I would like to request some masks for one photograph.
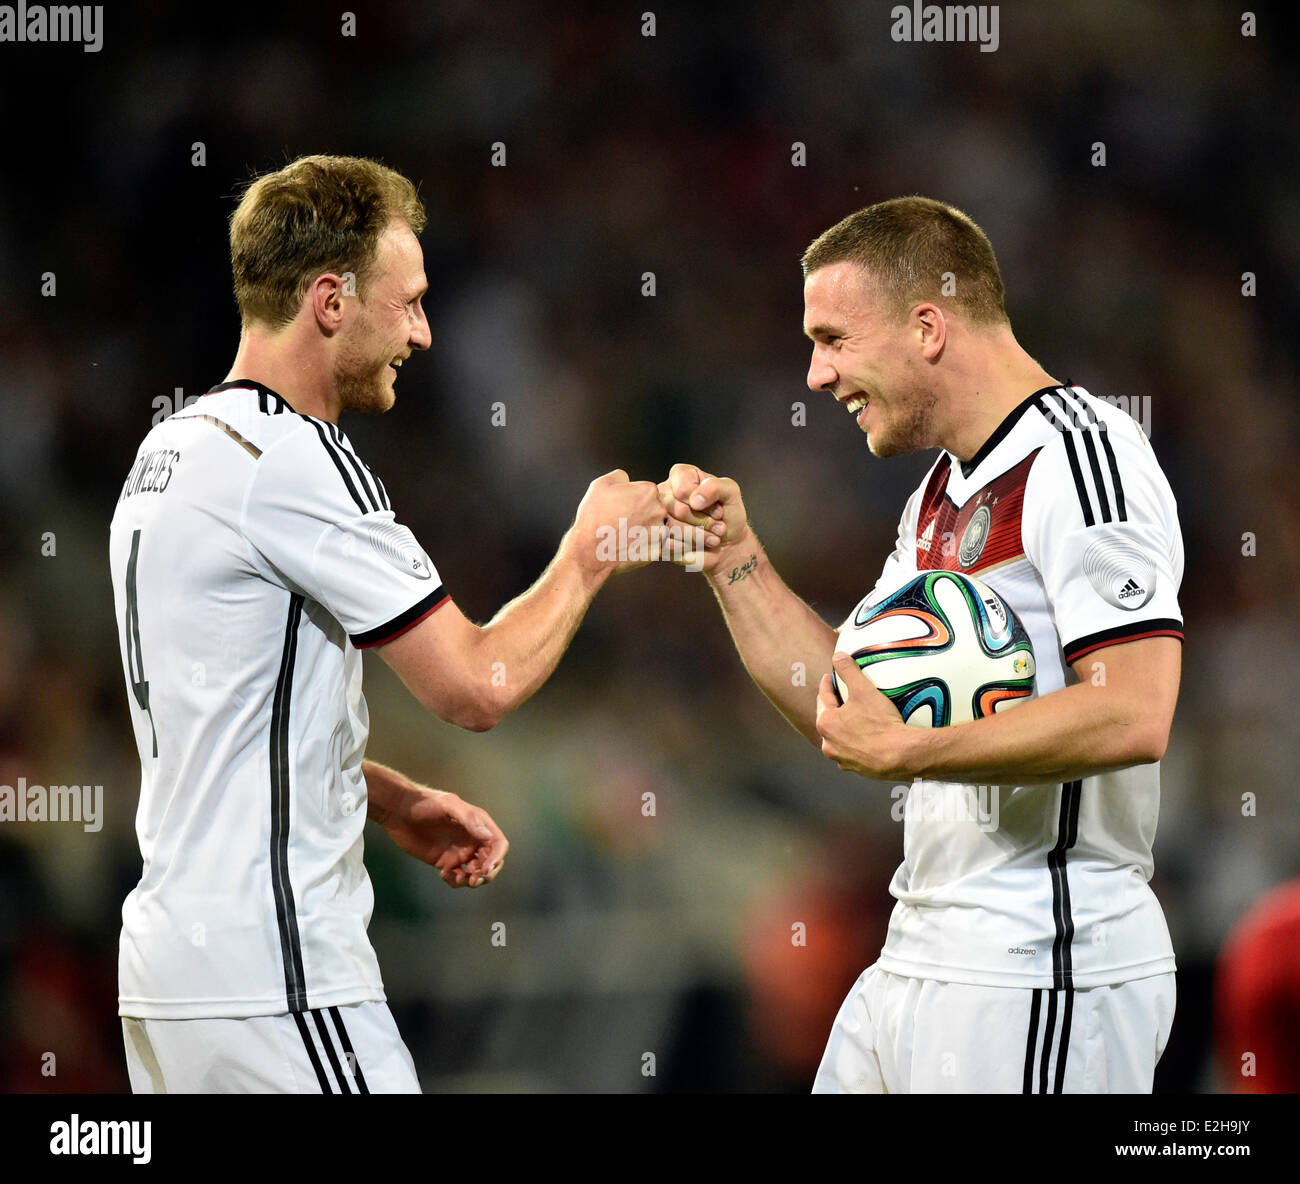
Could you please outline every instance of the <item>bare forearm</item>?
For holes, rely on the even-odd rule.
[[[488,813],[450,793],[419,784],[396,771],[372,761],[362,762],[369,792],[367,817],[381,826],[399,849],[438,870],[441,879],[451,887],[476,887],[494,880],[510,844]]]
[[[573,534],[567,534],[550,565],[528,591],[506,604],[480,632],[479,640],[481,660],[501,716],[510,713],[529,698],[549,679],[568,647],[597,591],[611,571],[582,563]]]
[[[907,729],[916,733],[899,771],[902,776],[983,784],[1011,784],[1069,781],[1160,759],[1162,747],[1138,707],[1109,689],[1080,683],[975,722],[936,729]]]
[[[709,577],[733,640],[748,672],[770,701],[805,738],[818,747],[821,742],[815,726],[818,682],[828,669],[837,633],[785,585],[770,563],[759,541],[750,533],[749,544],[736,549],[710,573]]]
[[[366,780],[368,805],[367,818],[383,826],[393,815],[401,815],[409,804],[421,797],[427,790],[399,772],[376,762],[366,759],[361,767]]]

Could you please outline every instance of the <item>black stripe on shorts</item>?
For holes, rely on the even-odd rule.
[[[292,1013],[296,1025],[302,1039],[323,1094],[334,1093],[324,1070],[302,1012],[297,1011]]]
[[[358,1092],[362,1094],[369,1094],[369,1090],[357,1055],[354,1050],[347,1033],[345,1025],[337,1007],[330,1007],[329,1013],[335,1026],[344,1055],[358,1088]]]

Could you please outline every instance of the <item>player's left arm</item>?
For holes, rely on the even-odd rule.
[[[827,674],[819,690],[817,726],[824,754],[843,768],[873,779],[907,781],[917,778],[984,784],[1016,784],[1071,781],[1111,770],[1160,760],[1166,748],[1179,688],[1182,642],[1174,637],[1153,637],[1114,645],[1079,658],[1072,667],[1080,682],[981,720],[933,730],[904,725],[897,711],[847,655],[838,652],[832,660],[840,679],[848,684],[848,700],[839,707]]]
[[[487,812],[452,793],[420,785],[393,769],[369,760],[362,762],[368,792],[368,817],[379,824],[402,850],[437,869],[443,881],[453,887],[478,887],[493,880],[500,871],[510,843]]]

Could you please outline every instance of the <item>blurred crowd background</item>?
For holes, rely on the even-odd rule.
[[[1017,337],[1051,373],[1149,410],[1149,434],[1178,499],[1186,548],[1184,681],[1164,778],[1155,883],[1180,962],[1178,1014],[1156,1089],[1184,1094],[1236,1087],[1212,1053],[1214,964],[1226,933],[1261,893],[1299,873],[1300,656],[1295,619],[1300,543],[1294,331],[1300,309],[1300,119],[1296,96],[1297,10],[1256,5],[1257,35],[1243,37],[1240,5],[1193,3],[1002,3],[999,48],[893,42],[889,4],[822,0],[703,6],[354,3],[355,36],[344,36],[338,6],[107,6],[100,53],[64,45],[0,45],[0,93],[9,145],[0,186],[0,629],[0,784],[103,784],[105,825],[0,823],[0,1090],[125,1091],[115,980],[121,902],[140,874],[133,829],[139,772],[112,609],[106,533],[119,487],[162,399],[197,395],[225,377],[238,340],[225,227],[242,183],[309,151],[372,155],[415,179],[431,214],[424,241],[433,350],[403,368],[391,414],[343,422],[469,617],[484,621],[542,571],[590,479],[616,466],[657,481],[680,459],[735,477],[773,561],[796,591],[836,624],[876,579],[905,500],[933,455],[877,462],[828,395],[808,393],[798,257],[815,234],[866,203],[915,192],[954,202],[985,227],[999,255]],[[453,893],[371,827],[366,855],[378,896],[372,928],[392,1007],[428,1091],[806,1091],[837,1005],[882,943],[902,834],[886,787],[839,772],[780,719],[745,675],[702,578],[657,564],[607,585],[550,685],[492,733],[468,735],[426,716],[375,657],[366,658],[372,757],[488,807],[513,841],[505,873],[487,890]]]

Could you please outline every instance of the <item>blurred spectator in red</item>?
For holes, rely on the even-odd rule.
[[[741,952],[748,982],[751,1032],[760,1055],[786,1079],[792,1089],[810,1090],[837,1012],[856,979],[875,959],[884,941],[893,902],[886,889],[898,856],[889,841],[869,833],[839,834],[825,834],[813,846],[827,855],[820,871],[813,871],[796,882],[776,885],[752,910],[743,933]]]
[[[7,1093],[125,1093],[129,1089],[118,1046],[103,1020],[104,1012],[113,1008],[116,965],[97,951],[82,948],[64,935],[38,926],[27,930],[14,953],[8,1003],[9,1035],[3,1058],[5,1070],[0,1076],[0,1091]]]
[[[1300,879],[1295,879],[1269,892],[1233,927],[1223,945],[1218,964],[1215,993],[1216,1044],[1220,1073],[1228,1093],[1300,1093]]]

